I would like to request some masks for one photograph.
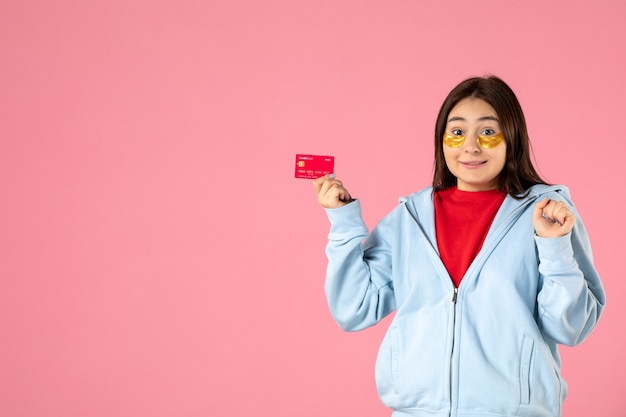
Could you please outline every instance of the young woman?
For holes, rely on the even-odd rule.
[[[380,348],[376,366],[377,389],[383,403],[394,410],[393,416],[461,416],[465,417],[528,416],[558,417],[568,388],[560,373],[561,363],[556,344],[577,345],[589,335],[599,319],[605,303],[604,289],[593,263],[588,237],[565,186],[548,186],[537,173],[530,160],[529,141],[523,112],[513,91],[498,77],[467,79],[452,90],[440,109],[435,130],[435,170],[432,186],[407,197],[369,233],[361,217],[360,201],[352,198],[342,182],[330,175],[314,180],[313,185],[331,223],[327,253],[329,262],[325,287],[331,314],[344,330],[353,331],[372,326],[395,309],[395,315]]]

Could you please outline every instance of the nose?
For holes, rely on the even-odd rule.
[[[477,135],[473,134],[467,134],[463,145],[464,149],[465,152],[472,153],[477,153],[481,152],[481,148],[478,144],[477,137]]]

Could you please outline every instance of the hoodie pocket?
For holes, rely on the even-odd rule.
[[[532,337],[525,335],[523,339],[522,345],[520,367],[519,377],[520,395],[520,404],[530,404],[531,382],[534,352],[534,341]]]
[[[396,393],[399,391],[398,383],[399,373],[399,349],[398,332],[396,328],[392,328],[390,334],[390,362],[391,378],[391,382],[393,389]]]
[[[398,330],[394,327],[390,327],[381,345],[376,362],[376,367],[375,369],[377,386],[380,397],[397,398],[399,391],[399,378],[400,368]]]

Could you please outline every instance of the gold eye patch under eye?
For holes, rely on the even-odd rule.
[[[479,145],[483,148],[488,149],[493,148],[499,145],[503,142],[505,138],[502,132],[494,135],[489,136],[483,135],[479,135],[477,140]]]
[[[483,148],[488,149],[493,148],[499,145],[503,142],[505,138],[501,132],[497,134],[488,136],[486,135],[479,135],[477,139],[478,144]],[[443,141],[446,146],[453,148],[458,148],[462,146],[465,141],[465,137],[461,135],[453,135],[446,133],[444,136]]]
[[[453,135],[446,133],[444,136],[443,141],[446,146],[453,148],[458,148],[462,146],[465,140],[465,137],[461,135]]]

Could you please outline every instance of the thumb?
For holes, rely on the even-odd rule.
[[[536,203],[534,209],[534,216],[537,217],[542,217],[543,209],[549,204],[551,200],[547,197],[546,198]]]

